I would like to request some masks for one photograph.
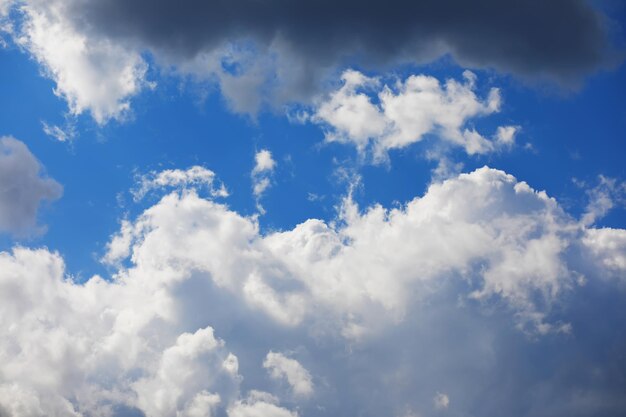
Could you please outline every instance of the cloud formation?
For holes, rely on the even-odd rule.
[[[342,75],[343,85],[316,105],[311,121],[327,127],[326,140],[354,144],[361,153],[371,149],[374,160],[379,162],[387,157],[387,150],[402,148],[423,140],[429,133],[448,144],[462,147],[468,155],[489,153],[513,145],[517,128],[513,126],[499,126],[493,141],[485,138],[473,128],[467,126],[469,120],[498,112],[501,104],[500,94],[498,88],[492,88],[484,100],[479,99],[474,92],[476,76],[468,71],[464,71],[464,83],[449,78],[443,85],[434,77],[422,75],[412,75],[404,81],[398,80],[395,86],[381,85],[380,80],[368,77],[357,71],[349,70]]]
[[[146,194],[153,190],[174,189],[184,189],[207,190],[212,197],[225,197],[229,195],[223,183],[216,184],[215,173],[210,170],[200,166],[194,166],[186,170],[174,169],[165,170],[157,172],[153,171],[148,174],[140,176],[137,180],[137,187],[131,192],[135,201],[141,200]]]
[[[42,201],[52,201],[58,199],[62,193],[62,186],[54,180],[46,176],[40,163],[24,143],[11,137],[0,137],[0,232],[10,232],[16,234],[28,234],[36,231],[37,225],[37,214]]]
[[[348,197],[335,223],[310,219],[290,230],[261,234],[255,217],[246,217],[189,189],[172,192],[123,227],[117,257],[130,256],[129,265],[117,268],[110,280],[95,276],[83,283],[73,282],[60,255],[45,249],[16,248],[0,255],[0,414],[15,417],[56,416],[171,416],[226,415],[230,417],[324,415],[428,414],[440,390],[455,401],[436,401],[451,412],[484,415],[490,411],[522,416],[528,403],[538,405],[532,415],[619,414],[626,409],[622,397],[624,377],[617,348],[623,341],[618,313],[625,297],[623,290],[614,291],[616,281],[625,274],[623,229],[596,229],[566,215],[554,199],[503,172],[486,167],[430,186],[426,193],[393,210],[376,205],[361,211]],[[614,330],[586,338],[598,325],[581,299],[602,299],[603,317]],[[288,399],[262,381],[266,370],[288,381],[295,395]],[[591,342],[613,347],[592,358],[585,354]],[[305,359],[308,368],[278,352],[295,351]],[[542,350],[545,363],[537,364],[535,348]],[[513,378],[506,384],[497,383],[504,373]],[[313,393],[311,374],[320,380]],[[532,398],[518,396],[527,391]],[[315,401],[303,402],[311,394]]]
[[[607,64],[612,54],[605,27],[605,18],[584,0],[571,0],[511,2],[487,0],[469,3],[459,0],[364,2],[354,0],[293,2],[282,0],[265,1],[239,0],[226,2],[182,1],[137,1],[109,0],[93,2],[76,0],[24,0],[11,2],[22,11],[23,23],[14,25],[17,42],[33,55],[57,84],[56,93],[66,99],[73,114],[89,111],[98,123],[123,118],[128,111],[130,98],[149,84],[146,80],[147,61],[141,54],[151,54],[158,66],[219,84],[232,109],[238,112],[255,113],[265,102],[271,105],[307,100],[319,91],[324,81],[341,69],[347,59],[373,70],[400,63],[426,63],[449,53],[461,66],[492,69],[530,79],[550,79],[565,85],[575,83],[583,76]]]

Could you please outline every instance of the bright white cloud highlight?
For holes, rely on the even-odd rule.
[[[161,356],[158,366],[154,373],[135,382],[132,386],[138,396],[138,406],[145,412],[148,417],[158,417],[179,416],[183,417],[206,416],[211,416],[221,401],[220,395],[206,391],[216,384],[222,392],[230,384],[232,390],[237,382],[237,369],[229,369],[225,364],[229,360],[233,361],[224,350],[224,342],[214,337],[212,327],[197,330],[194,334],[184,333],[179,336],[173,346],[166,349]]]
[[[264,172],[270,172],[274,170],[276,163],[272,157],[272,155],[270,151],[266,149],[262,149],[255,154],[255,166],[253,170],[253,174],[256,174]]]
[[[267,355],[263,363],[263,367],[267,369],[271,377],[278,380],[282,379],[287,381],[291,387],[294,395],[302,397],[310,397],[313,393],[313,385],[312,378],[308,370],[301,365],[297,360],[288,357],[279,352],[270,352]]]
[[[10,137],[0,137],[0,232],[11,232],[17,234],[23,234],[35,231],[37,222],[37,214],[42,201],[50,201],[58,199],[62,193],[62,186],[51,178],[46,177],[40,163],[23,142]]]
[[[318,104],[311,120],[326,127],[326,140],[354,144],[361,153],[371,146],[376,162],[385,159],[387,150],[401,148],[422,140],[428,135],[434,135],[446,143],[462,147],[469,154],[485,154],[513,144],[517,128],[513,126],[503,126],[498,129],[493,140],[487,139],[467,123],[475,118],[499,112],[501,104],[500,94],[498,88],[492,88],[486,98],[481,99],[474,94],[476,75],[466,70],[463,75],[464,83],[451,79],[442,84],[434,77],[414,74],[403,81],[398,80],[393,85],[383,85],[378,78],[370,78],[357,71],[349,70],[342,74],[343,85]]]
[[[44,74],[56,82],[55,94],[67,101],[70,113],[76,115],[88,111],[97,123],[103,124],[112,119],[123,119],[130,109],[130,98],[138,93],[146,85],[145,76],[147,65],[136,51],[129,50],[114,42],[103,37],[91,37],[78,30],[68,15],[66,8],[70,5],[58,0],[50,1],[35,0],[18,3],[24,18],[24,23],[15,33],[15,41],[25,49],[41,64]]]

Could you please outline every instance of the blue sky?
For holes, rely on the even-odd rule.
[[[190,2],[173,10],[166,1],[151,12],[118,2],[0,1],[3,46],[0,50],[0,289],[0,360],[0,416],[356,416],[619,415],[626,412],[625,390],[626,192],[626,66],[622,63],[624,6],[617,2],[556,2],[559,6],[530,4],[516,16],[489,1],[477,2],[477,11],[464,12],[459,2],[448,0],[450,27],[428,0],[414,22],[373,4],[357,12],[350,0],[308,18],[270,3],[265,17]],[[512,18],[526,19],[526,26],[501,24]],[[224,24],[206,16],[226,15]],[[197,25],[195,15],[209,19]],[[218,195],[222,183],[229,195]],[[509,138],[497,136],[509,128]]]

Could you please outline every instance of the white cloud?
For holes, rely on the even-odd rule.
[[[79,285],[68,274],[60,255],[49,250],[18,248],[0,255],[0,413],[22,416],[115,415],[119,406],[152,416],[228,415],[232,417],[296,416],[271,394],[259,392],[241,393],[241,379],[251,375],[247,386],[267,390],[256,373],[268,370],[286,380],[303,399],[313,388],[309,371],[282,354],[295,339],[310,356],[306,366],[320,379],[314,394],[331,410],[357,412],[374,404],[418,410],[432,406],[432,387],[439,372],[448,372],[447,386],[470,375],[469,385],[453,390],[455,407],[469,402],[457,393],[467,390],[469,398],[487,389],[480,378],[498,375],[499,357],[510,358],[502,349],[524,349],[524,338],[511,328],[516,323],[535,335],[562,329],[567,316],[551,316],[552,308],[575,294],[580,273],[587,275],[587,288],[611,281],[597,278],[623,271],[623,230],[611,232],[587,228],[561,211],[555,200],[500,171],[484,168],[432,185],[423,196],[391,210],[376,205],[362,211],[348,198],[335,224],[311,219],[288,231],[260,234],[256,216],[245,217],[189,189],[171,192],[139,216],[124,223],[113,258],[130,257],[129,265],[118,268],[110,281],[95,276]],[[345,409],[337,405],[336,389],[347,391]],[[421,403],[409,402],[419,392],[426,392]],[[563,387],[557,379],[550,386]],[[563,350],[573,346],[565,340]]]
[[[138,93],[146,85],[145,76],[147,65],[136,51],[130,50],[106,38],[90,36],[76,28],[75,24],[68,15],[69,4],[61,1],[50,1],[34,0],[20,3],[19,7],[24,17],[24,22],[14,35],[17,43],[26,50],[41,64],[44,74],[56,82],[55,94],[67,101],[70,113],[76,116],[88,110],[97,123],[103,124],[112,119],[123,119],[130,109],[130,98]]]
[[[212,388],[216,388],[223,392],[227,390],[229,384],[233,392],[237,384],[237,374],[232,374],[224,364],[233,360],[223,348],[224,342],[214,337],[212,328],[199,329],[194,334],[184,333],[178,336],[175,345],[166,349],[162,354],[157,367],[151,375],[140,379],[132,384],[132,388],[137,394],[137,405],[149,417],[162,417],[175,416],[186,417],[201,416],[205,417],[213,415],[221,400],[220,395],[206,391]]]
[[[10,137],[0,137],[0,232],[11,232],[17,234],[25,234],[35,231],[36,227],[38,210],[43,200],[51,201],[58,199],[62,193],[62,186],[52,179],[45,176],[42,171],[43,167],[23,142]]]
[[[266,212],[260,203],[260,200],[263,195],[271,185],[271,175],[275,169],[276,163],[270,151],[266,149],[262,149],[255,154],[255,165],[251,173],[253,189],[253,193],[257,201],[257,208],[262,215]]]
[[[297,360],[287,357],[279,352],[275,352],[269,351],[263,363],[263,367],[267,369],[270,375],[274,379],[285,379],[291,387],[294,395],[302,397],[310,397],[313,393],[313,384],[311,376],[307,369],[302,366]]]
[[[344,227],[336,228],[313,218],[290,230],[261,236],[255,219],[240,216],[220,204],[200,198],[193,191],[168,195],[132,223],[125,223],[120,234],[115,237],[109,247],[113,259],[130,254],[136,270],[160,270],[171,264],[186,269],[207,272],[218,287],[226,289],[281,323],[294,326],[324,309],[344,318],[336,323],[345,334],[358,334],[383,318],[400,319],[414,296],[421,294],[452,273],[476,283],[467,295],[480,301],[499,296],[517,312],[519,325],[541,326],[553,300],[575,282],[565,261],[565,253],[576,239],[576,226],[545,193],[532,190],[529,186],[500,171],[484,168],[432,185],[423,197],[412,200],[403,207],[390,210],[375,205],[362,213],[350,199],[344,201],[341,216]]]
[[[581,221],[585,225],[592,225],[599,219],[605,216],[610,210],[616,206],[626,206],[626,183],[620,182],[613,178],[607,177],[600,175],[598,178],[598,184],[592,187],[586,189],[589,201]],[[575,184],[581,187],[586,187],[585,183],[574,179]]]
[[[583,241],[584,245],[589,249],[599,263],[601,268],[606,269],[615,273],[626,283],[626,277],[624,274],[626,271],[626,230],[622,229],[604,228],[598,229],[587,229]]]
[[[492,152],[504,146],[512,146],[517,127],[512,126],[502,126],[498,128],[494,140],[489,140],[467,124],[470,120],[500,111],[501,102],[499,90],[493,87],[486,99],[479,99],[474,92],[476,76],[468,71],[464,71],[464,83],[449,78],[443,85],[434,77],[414,74],[403,81],[398,80],[392,85],[382,85],[380,79],[368,77],[354,70],[348,70],[342,74],[343,85],[316,106],[312,121],[327,127],[326,140],[354,144],[362,153],[371,146],[376,162],[384,159],[388,150],[404,147],[424,139],[426,135],[433,134],[445,142],[457,146],[463,147],[468,154],[482,154]]]
[[[253,174],[258,174],[264,172],[270,172],[274,170],[276,163],[272,157],[272,155],[270,151],[266,149],[262,149],[255,154],[255,166],[253,170]]]
[[[206,189],[213,197],[224,197],[228,196],[228,192],[223,184],[215,185],[215,175],[212,171],[200,166],[194,166],[186,170],[172,169],[156,172],[154,171],[146,175],[141,176],[137,179],[138,185],[132,192],[135,201],[142,199],[149,191],[171,188],[181,188]]]

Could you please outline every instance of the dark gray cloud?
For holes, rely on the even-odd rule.
[[[74,2],[72,13],[84,28],[110,37],[132,42],[175,59],[190,59],[199,53],[236,39],[251,39],[263,47],[280,38],[291,52],[307,62],[307,67],[333,65],[343,57],[359,57],[364,65],[379,65],[401,61],[424,62],[448,52],[464,66],[488,67],[526,77],[548,78],[568,83],[606,63],[611,51],[604,27],[603,17],[584,0],[520,1],[485,0],[424,0],[418,1],[390,0],[385,2],[349,0],[336,1],[250,0],[215,1],[191,0],[174,1],[164,0],[102,0],[95,2]]]
[[[62,186],[52,179],[42,176],[40,163],[30,151],[24,143],[13,138],[7,137],[0,137],[0,232],[9,232],[20,234],[32,232],[36,225],[37,219],[37,212],[42,200],[54,200],[60,197],[62,190]]]

